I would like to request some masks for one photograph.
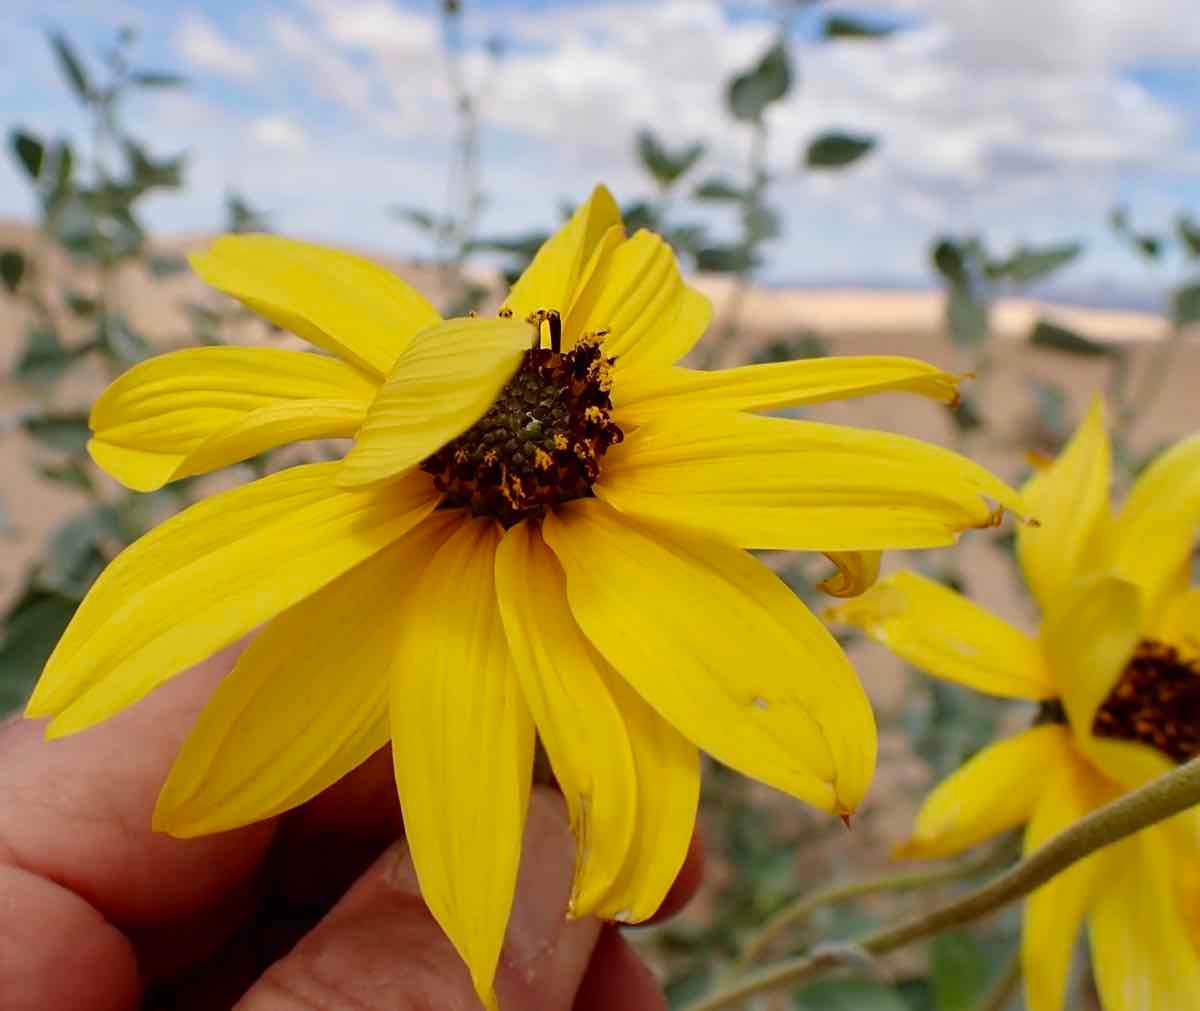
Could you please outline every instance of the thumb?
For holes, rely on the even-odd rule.
[[[238,1011],[309,1011],[313,1008],[352,1007],[361,1011],[417,1011],[434,1007],[454,1011],[477,1011],[481,1008],[465,966],[423,903],[407,847],[401,842],[388,849],[314,929],[285,957],[271,967],[237,1006]],[[574,847],[561,797],[549,788],[535,788],[530,800],[516,894],[495,984],[502,1011],[569,1011],[597,941],[600,923],[592,918],[567,921],[566,910],[574,867]]]

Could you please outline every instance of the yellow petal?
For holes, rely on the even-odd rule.
[[[1171,857],[1162,833],[1152,828],[1116,845],[1102,886],[1088,920],[1094,976],[1105,1011],[1173,1011],[1200,1007],[1200,956],[1193,941],[1189,922],[1177,901],[1177,880],[1182,869]]]
[[[1046,660],[1052,670],[1069,719],[1081,748],[1088,750],[1096,712],[1111,692],[1131,657],[1141,634],[1142,610],[1138,591],[1132,584],[1108,575],[1075,584],[1047,613],[1042,624],[1041,639]]]
[[[562,570],[535,526],[522,522],[508,531],[496,555],[496,589],[507,638],[521,686],[567,804],[577,848],[577,861],[571,906],[573,915],[597,913],[611,918],[618,910],[598,904],[623,868],[632,841],[638,802],[637,777],[625,723],[609,686],[616,676],[575,624],[568,607]]]
[[[570,220],[543,245],[511,290],[505,304],[521,321],[538,309],[552,309],[566,315],[581,278],[597,247],[611,229],[621,227],[620,213],[612,196],[605,186],[596,186],[587,200],[577,208]]]
[[[1034,891],[1026,901],[1022,937],[1022,960],[1028,1011],[1063,1011],[1068,972],[1083,918],[1115,869],[1112,850],[1104,850],[1079,861]],[[1077,758],[1028,772],[1030,778],[1038,780],[1043,791],[1025,835],[1024,850],[1029,855],[1099,805],[1113,799],[1114,791]]]
[[[607,355],[615,356],[619,371],[670,365],[687,353],[703,334],[712,316],[711,305],[706,297],[683,283],[671,247],[658,235],[642,230],[615,248],[598,263],[568,321],[573,332],[609,331],[603,345]]]
[[[462,518],[457,512],[437,512],[396,542],[273,619],[242,654],[233,670],[219,685],[184,744],[159,797],[154,816],[155,829],[184,837],[224,831],[278,814],[304,802],[329,787],[386,744],[389,738],[390,671],[398,650],[397,612],[420,604],[408,591],[436,550]]]
[[[201,660],[311,594],[403,535],[433,510],[439,498],[427,475],[417,473],[381,488],[363,492],[342,492],[333,485],[339,462],[299,466],[199,502],[159,526],[119,554],[91,588],[51,656],[26,710],[29,716],[57,715],[48,732],[52,737],[81,730],[130,705],[181,670]]]
[[[94,434],[88,448],[98,465],[128,487],[141,491],[155,490],[174,478],[199,474],[246,459],[275,446],[304,439],[353,436],[378,386],[358,369],[322,355],[263,348],[208,347],[179,351],[151,358],[120,376],[93,405],[89,422]]]
[[[826,556],[837,568],[837,573],[819,583],[817,588],[834,597],[855,597],[867,591],[878,579],[882,555],[880,551],[842,551],[840,552],[826,552]]]
[[[619,922],[638,923],[656,914],[686,859],[696,821],[701,781],[700,759],[697,747],[650,707],[623,679],[616,675],[609,684],[612,695],[625,720],[635,763],[638,794],[634,815],[634,834],[624,867],[598,907]]]
[[[534,730],[509,653],[496,600],[493,563],[500,532],[489,520],[464,521],[435,555],[413,586],[413,599],[422,603],[400,614],[401,646],[396,658],[392,703],[394,763],[406,834],[422,895],[433,915],[467,965],[480,998],[491,1011],[496,1011],[493,982],[513,898],[532,771]]]
[[[909,392],[947,403],[957,401],[959,378],[919,360],[895,356],[840,356],[739,367],[708,372],[677,368],[651,368],[623,370],[613,390],[613,398],[622,419],[639,425],[661,414],[694,410],[761,411],[864,396],[886,392]]]
[[[1066,763],[1076,761],[1070,750],[1070,734],[1062,725],[1042,725],[983,749],[937,787],[925,801],[918,816],[912,837],[895,852],[898,857],[939,858],[953,856],[989,838],[1023,823],[1029,819],[1043,791],[1046,775]]]
[[[1040,525],[1020,526],[1017,531],[1017,556],[1031,591],[1044,610],[1052,604],[1060,590],[1074,579],[1082,565],[1096,558],[1096,538],[1110,519],[1109,495],[1111,452],[1107,432],[1103,398],[1096,397],[1088,414],[1058,459],[1050,466],[1035,475],[1021,491],[1027,507]]]
[[[872,711],[852,669],[833,638],[771,570],[743,552],[717,543],[646,527],[622,517],[594,498],[573,501],[545,521],[544,536],[564,567],[571,610],[588,638],[644,699],[683,734],[720,761],[827,811],[852,811],[865,794],[874,766],[876,739]]]
[[[995,524],[997,515],[984,496],[1007,506],[1020,507],[1014,492],[978,465],[944,449],[900,436],[819,423],[725,413],[664,416],[631,433],[606,455],[595,494],[629,514],[705,533],[746,548],[835,551],[930,547],[952,543],[962,530]]]
[[[861,597],[826,610],[826,619],[855,625],[908,662],[934,676],[1003,697],[1046,699],[1058,694],[1054,681],[1035,640],[947,587],[909,570],[885,578]]]
[[[1200,589],[1193,589],[1178,595],[1169,602],[1158,619],[1153,634],[1158,639],[1176,647],[1182,653],[1191,658],[1200,658]]]
[[[528,324],[517,321],[467,318],[450,320],[417,334],[402,353],[368,412],[355,444],[346,458],[337,482],[344,486],[368,484],[391,477],[417,464],[468,429],[485,414],[515,372],[531,343],[532,331]]]
[[[1138,479],[1121,509],[1112,533],[1112,568],[1118,574],[1142,587],[1147,600],[1157,604],[1175,575],[1191,556],[1200,518],[1200,435],[1195,435],[1176,444],[1157,458]]]
[[[439,321],[439,314],[420,294],[391,272],[363,258],[342,251],[270,235],[228,235],[217,239],[207,251],[193,254],[189,259],[196,272],[208,283],[233,296],[275,324],[379,376],[386,375],[411,336]]]

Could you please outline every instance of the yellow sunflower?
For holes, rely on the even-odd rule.
[[[1137,481],[1115,518],[1109,504],[1110,451],[1102,402],[1098,399],[1060,457],[1023,488],[1024,501],[1042,525],[1018,529],[1017,555],[1027,583],[1043,614],[1038,635],[1032,638],[945,587],[909,571],[885,578],[860,599],[832,608],[829,617],[856,625],[911,663],[939,677],[993,694],[1041,703],[1033,728],[983,750],[933,791],[918,815],[914,835],[898,852],[913,857],[946,857],[1025,822],[1025,851],[1032,851],[1093,809],[1200,753],[1200,589],[1189,587],[1194,536],[1200,517],[1200,435],[1186,439],[1158,457]],[[1086,917],[1097,985],[1106,1011],[1179,1011],[1200,1006],[1198,813],[1193,810],[1083,860],[1036,891],[1025,906],[1022,951],[1028,1011],[1061,1011],[1072,950]]]
[[[953,401],[955,378],[902,357],[831,359],[702,372],[675,367],[707,327],[710,305],[681,279],[670,247],[647,231],[627,237],[611,195],[600,187],[536,256],[495,319],[442,319],[420,295],[382,268],[345,253],[269,236],[224,237],[191,261],[202,278],[334,356],[273,349],[204,348],[163,355],[135,367],[106,390],[92,411],[93,459],[130,488],[150,490],[302,438],[353,437],[345,460],[294,467],[194,505],[127,548],[100,576],[47,664],[27,714],[52,717],[50,736],[79,731],[131,704],[178,672],[266,622],[200,717],[159,798],[154,825],[179,836],[223,831],[300,805],[390,742],[409,844],[426,902],[466,962],[487,1004],[512,898],[537,735],[568,803],[579,856],[571,911],[634,922],[653,914],[684,860],[697,805],[700,747],[721,761],[824,810],[845,815],[864,797],[876,757],[873,717],[852,669],[829,633],[749,547],[827,552],[838,566],[831,592],[859,592],[875,578],[879,550],[947,544],[963,529],[989,524],[1015,493],[969,460],[910,439],[749,413],[893,389]]]

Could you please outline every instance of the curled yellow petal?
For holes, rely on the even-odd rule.
[[[883,552],[875,551],[843,551],[841,552],[826,552],[826,556],[837,568],[837,572],[819,583],[818,588],[831,596],[840,597],[855,597],[867,591],[878,579]]]
[[[93,585],[49,659],[27,707],[29,717],[56,715],[47,733],[54,736],[82,730],[133,703],[178,672],[208,656],[299,601],[402,536],[433,510],[439,498],[427,475],[418,473],[371,491],[345,492],[334,487],[337,462],[295,467],[197,503],[163,523],[119,554]]]
[[[697,415],[665,415],[634,431],[606,455],[595,494],[627,514],[704,533],[747,548],[836,551],[929,547],[951,543],[962,530],[994,524],[998,514],[985,498],[1019,510],[1016,494],[983,468],[947,450],[900,436],[818,423],[720,412]]]
[[[99,466],[129,488],[152,491],[174,479],[203,473],[244,460],[275,446],[306,439],[354,436],[378,385],[358,369],[322,355],[263,348],[206,347],[168,353],[140,363],[118,378],[93,405],[89,421],[94,435],[87,448]]]
[[[489,1011],[497,1011],[493,982],[515,890],[532,771],[534,728],[515,673],[498,610],[494,582],[495,550],[501,535],[495,524],[485,520],[466,520],[441,547],[413,585],[414,605],[400,614],[400,644],[393,667],[393,757],[407,840],[425,903],[468,967],[477,993]]]
[[[876,738],[871,709],[850,665],[832,637],[772,571],[742,551],[710,541],[649,528],[620,516],[599,500],[575,500],[545,520],[544,535],[564,568],[571,611],[592,643],[647,702],[693,742],[726,764],[828,811],[845,812],[855,808],[867,790],[874,765]]]
[[[153,826],[181,838],[224,831],[284,812],[318,795],[386,744],[389,738],[390,670],[400,645],[395,613],[420,603],[408,592],[430,558],[459,521],[459,513],[442,511],[429,517],[401,539],[273,619],[240,656],[232,672],[222,680],[191,731],[157,800]]]
[[[935,788],[923,804],[911,838],[896,850],[895,855],[900,857],[933,858],[949,857],[1027,821],[1038,803],[1044,788],[1044,773],[1072,759],[1069,732],[1062,725],[1046,725],[1033,728],[1015,737],[986,747]]]
[[[920,360],[896,356],[839,356],[823,358],[745,366],[709,372],[667,367],[623,369],[612,395],[622,420],[640,424],[665,413],[693,410],[763,411],[890,392],[908,392],[946,403],[955,403],[960,379]]]
[[[827,620],[854,625],[913,665],[934,676],[1003,697],[1042,699],[1055,697],[1058,689],[1035,640],[947,587],[909,570],[887,576],[862,596],[825,610]]]
[[[1101,547],[1096,540],[1104,534],[1111,519],[1109,500],[1111,453],[1107,432],[1103,399],[1098,397],[1093,402],[1088,414],[1058,459],[1035,475],[1021,491],[1028,510],[1039,520],[1038,525],[1024,525],[1017,528],[1017,556],[1030,589],[1044,609],[1050,606],[1060,591],[1076,577],[1081,566],[1095,559]]]
[[[1154,637],[1173,646],[1189,658],[1200,659],[1200,589],[1193,589],[1179,594],[1169,601],[1157,618],[1155,628],[1151,631]]]
[[[368,411],[364,423],[338,477],[338,484],[347,487],[379,482],[411,468],[467,430],[483,416],[516,371],[533,338],[529,325],[517,320],[468,318],[450,320],[415,335],[401,354]]]
[[[208,283],[234,297],[275,324],[380,377],[385,376],[410,337],[441,319],[435,309],[415,290],[392,273],[362,257],[326,247],[270,235],[228,235],[217,239],[209,249],[188,258],[196,272]]]

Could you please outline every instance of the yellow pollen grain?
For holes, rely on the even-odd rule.
[[[535,452],[534,461],[537,468],[541,470],[549,470],[553,465],[553,459],[545,450],[538,448]]]
[[[468,460],[469,455],[467,451],[464,447],[459,447],[456,451],[454,457],[456,463],[463,464]]]
[[[483,459],[483,463],[488,466],[494,465],[497,459],[497,452],[493,449],[489,449],[484,454]]]
[[[603,421],[605,416],[603,411],[599,407],[591,406],[586,409],[585,414],[586,419],[594,423],[599,423]]]
[[[567,449],[569,444],[565,435],[561,433],[556,433],[554,436],[554,444],[556,449],[561,451]]]

